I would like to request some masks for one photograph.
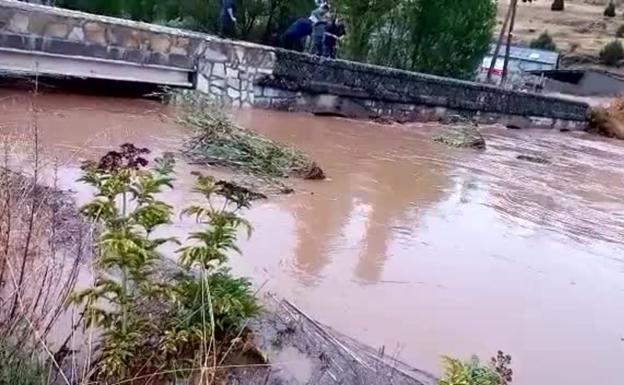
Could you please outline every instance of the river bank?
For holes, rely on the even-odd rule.
[[[500,348],[513,356],[516,383],[549,384],[557,381],[576,385],[591,380],[606,384],[617,383],[624,346],[621,341],[624,316],[619,310],[623,295],[620,235],[624,219],[618,215],[624,195],[621,164],[624,160],[624,146],[618,142],[578,132],[566,133],[538,130],[514,131],[495,126],[482,128],[488,146],[485,152],[449,148],[431,140],[437,129],[436,125],[380,125],[367,122],[250,110],[237,112],[237,123],[302,149],[321,163],[330,179],[326,181],[294,181],[295,194],[273,197],[245,213],[256,229],[252,238],[241,243],[244,258],[232,257],[235,273],[253,277],[255,284],[293,301],[307,313],[336,330],[384,350],[417,367],[436,373],[442,353],[465,358],[474,353],[487,358]],[[171,121],[167,108],[154,101],[53,94],[41,96],[41,157],[60,163],[59,185],[72,191],[79,204],[89,198],[90,192],[76,184],[79,160],[89,158],[129,141],[162,152],[177,149],[187,133]],[[1,91],[2,133],[18,135],[27,127],[27,93]],[[180,163],[176,169],[181,191],[164,196],[177,208],[193,202],[191,173],[197,166]],[[187,234],[193,223],[178,219],[170,229],[171,235]],[[538,165],[516,159],[521,154],[547,157],[550,164]],[[579,374],[568,369],[580,365],[587,369]]]

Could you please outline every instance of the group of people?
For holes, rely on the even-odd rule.
[[[342,39],[346,32],[344,24],[334,15],[330,13],[330,6],[327,0],[315,0],[317,8],[313,11],[309,17],[302,17],[295,21],[285,32],[282,37],[282,43],[284,48],[304,52],[307,37],[311,36],[311,52],[316,55],[336,58],[336,48],[338,41]]]
[[[339,20],[336,16],[330,13],[330,6],[327,0],[315,0],[316,7],[308,17],[302,17],[296,20],[284,33],[281,37],[281,41],[284,48],[303,52],[305,49],[307,38],[311,36],[311,40],[310,49],[311,53],[321,56],[336,58],[336,49],[338,41],[342,39],[346,32],[344,23]],[[235,34],[236,23],[235,10],[235,4],[234,0],[220,0],[219,27],[219,32],[222,37],[233,37]]]

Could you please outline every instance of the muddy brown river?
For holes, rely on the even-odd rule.
[[[385,346],[385,351],[421,369],[439,373],[439,357],[444,354],[468,358],[473,352],[486,359],[501,349],[513,356],[514,384],[547,385],[622,384],[624,368],[624,143],[583,134],[487,127],[482,130],[489,147],[483,152],[448,148],[431,140],[435,125],[387,126],[359,121],[252,110],[235,112],[238,123],[309,152],[323,167],[330,178],[322,182],[293,181],[296,193],[257,203],[247,214],[256,229],[250,240],[241,239],[243,255],[231,257],[235,272],[251,276],[257,285],[289,299],[323,323],[375,347]],[[186,131],[172,123],[166,108],[154,101],[55,94],[44,94],[38,98],[40,139],[45,163],[58,158],[62,188],[71,189],[82,203],[90,193],[77,183],[79,162],[127,141],[159,151],[178,149]],[[19,142],[29,135],[28,95],[20,91],[0,91],[0,130]],[[196,198],[190,194],[192,165],[178,164],[179,188],[165,197],[180,209]],[[515,158],[520,154],[546,157],[550,164],[535,164]],[[182,236],[193,224],[180,220],[168,232]],[[25,172],[31,166],[22,158]]]

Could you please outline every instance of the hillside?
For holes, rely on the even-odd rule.
[[[618,4],[616,17],[604,17],[603,12],[609,0],[566,0],[565,10],[561,12],[554,12],[550,10],[551,0],[533,0],[533,3],[519,1],[514,34],[514,42],[527,44],[545,31],[549,32],[557,46],[563,55],[562,65],[568,67],[582,65],[588,65],[593,66],[597,64],[597,58],[601,48],[608,42],[615,38],[616,30],[624,24],[624,4]],[[498,26],[500,30],[509,5],[509,0],[499,0]],[[616,0],[616,4],[622,2]]]

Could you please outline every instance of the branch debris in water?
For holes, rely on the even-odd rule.
[[[224,111],[221,107],[208,97],[197,93],[182,92],[175,95],[176,101],[180,106],[178,117],[179,123],[193,130],[193,136],[186,144],[185,152],[193,161],[222,166],[242,171],[261,178],[283,178],[292,176],[307,179],[324,179],[325,175],[322,169],[304,153],[297,149],[272,140],[252,131],[236,125]]]

